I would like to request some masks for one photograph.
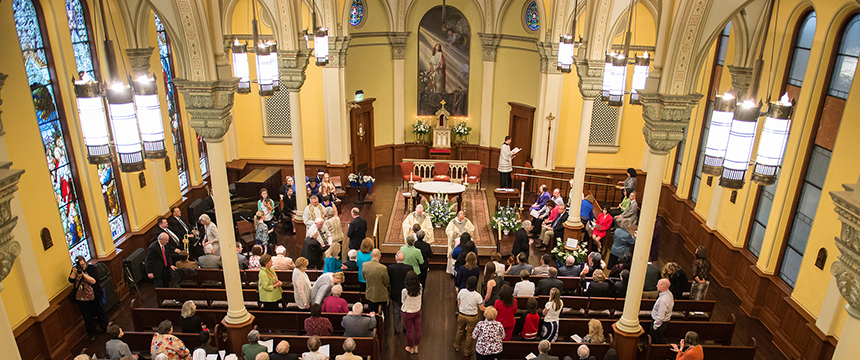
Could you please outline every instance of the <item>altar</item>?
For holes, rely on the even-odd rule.
[[[437,126],[433,127],[433,149],[450,149],[451,145],[451,136],[452,132],[450,127],[448,126],[450,121],[450,112],[445,107],[446,102],[442,99],[441,103],[441,107],[435,114],[438,120]]]

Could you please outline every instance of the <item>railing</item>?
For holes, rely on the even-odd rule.
[[[573,172],[545,170],[535,170],[537,169],[518,166],[513,166],[515,171],[514,178],[526,181],[526,193],[528,198],[527,202],[533,202],[538,193],[539,184],[547,183],[550,192],[555,188],[560,188],[562,196],[567,196],[570,191],[569,178],[538,175],[532,173],[537,172],[550,174],[573,175]],[[613,206],[621,202],[623,198],[623,194],[620,187],[615,183],[613,176],[586,174],[583,189],[583,193],[587,195],[590,193],[601,206]],[[540,180],[548,180],[549,183]]]
[[[425,181],[432,181],[435,174],[435,163],[447,163],[449,166],[449,177],[451,178],[451,182],[462,183],[464,177],[467,173],[467,164],[480,164],[480,161],[474,160],[451,160],[441,161],[429,159],[403,159],[402,162],[413,162],[413,174],[420,177]]]

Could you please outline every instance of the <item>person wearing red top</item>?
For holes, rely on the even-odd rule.
[[[523,339],[530,340],[534,340],[537,336],[539,331],[540,315],[538,311],[538,303],[536,298],[529,298],[527,305],[527,314],[524,321],[521,335]]]
[[[597,216],[595,220],[595,225],[592,232],[592,237],[594,242],[597,247],[598,251],[602,252],[602,244],[600,240],[604,238],[607,232],[611,227],[613,221],[613,217],[608,213],[608,208],[604,206],[602,213]]]
[[[331,295],[326,297],[322,304],[322,312],[329,313],[348,313],[349,311],[348,305],[346,300],[340,297],[342,294],[342,286],[339,284],[332,286]]]
[[[329,319],[321,317],[321,305],[316,303],[310,306],[310,310],[311,316],[304,320],[305,331],[308,336],[331,336],[333,332],[333,328]]]
[[[672,350],[677,352],[676,360],[704,360],[703,347],[699,343],[699,336],[696,332],[688,331],[685,336],[685,339],[680,340],[680,345],[672,344]],[[690,347],[685,350],[685,344]]]
[[[505,341],[510,341],[516,321],[515,316],[518,308],[516,300],[513,296],[513,289],[507,284],[503,284],[499,293],[499,299],[495,301],[494,306],[498,313],[496,321],[500,322],[503,326],[505,331]]]

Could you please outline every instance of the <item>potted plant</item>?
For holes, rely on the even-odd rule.
[[[361,179],[360,183],[365,187],[372,187],[372,186],[375,181],[376,180],[372,177],[368,175],[364,175]]]
[[[424,142],[424,135],[428,134],[430,130],[429,122],[424,120],[418,119],[414,125],[413,123],[413,130],[412,130],[416,137],[416,143],[419,144]]]
[[[467,143],[467,138],[473,128],[469,127],[466,121],[461,121],[452,128],[452,132],[457,135],[459,139],[456,143],[458,145],[463,145]]]
[[[588,253],[587,247],[585,242],[581,241],[579,243],[576,250],[569,250],[565,248],[566,243],[559,238],[556,238],[556,247],[551,250],[552,255],[554,256],[557,262],[558,266],[564,265],[567,257],[572,255],[576,259],[575,263],[578,264],[583,262]]]
[[[348,179],[351,187],[372,187],[373,182],[375,182],[375,178],[368,175],[363,175],[361,172],[357,175],[353,173],[348,174]]]
[[[491,222],[491,226],[496,229],[501,228],[502,232],[507,235],[511,232],[519,229],[521,225],[521,221],[518,219],[515,207],[511,206],[502,206],[495,214]]]
[[[445,195],[440,193],[431,196],[429,201],[425,200],[423,205],[426,213],[430,215],[431,221],[435,227],[440,227],[448,223],[456,217],[456,203],[450,202]]]

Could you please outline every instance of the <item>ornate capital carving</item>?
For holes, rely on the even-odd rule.
[[[590,60],[575,58],[574,60],[579,80],[578,85],[583,98],[596,98],[602,95],[604,62],[597,60]]]
[[[5,81],[8,76],[7,74],[0,73],[0,89],[1,91],[5,83]],[[0,136],[6,135],[5,134],[5,132],[2,120],[0,120]],[[0,106],[3,103],[1,97],[0,99]],[[2,113],[2,111],[0,111],[0,116]]]
[[[389,45],[390,44],[392,48],[392,60],[401,60],[405,59],[406,55],[406,45],[408,37],[410,34],[410,32],[393,32],[388,34]]]
[[[741,99],[745,99],[751,83],[752,79],[753,68],[733,66],[729,64],[728,68],[731,76],[732,89],[736,92],[736,98]]]
[[[293,91],[300,90],[306,78],[305,71],[308,65],[310,53],[309,50],[279,50],[278,54],[280,73],[280,84],[281,88]]]
[[[17,184],[25,170],[17,169],[9,169],[11,163],[7,162],[0,165],[0,282],[2,282],[9,274],[15,261],[21,250],[20,244],[15,240],[12,232],[17,223],[18,217],[12,214],[10,202],[14,194],[17,190]]]
[[[856,197],[857,187],[845,186],[848,191],[834,191],[829,193],[835,205],[835,210],[842,225],[840,236],[835,238],[837,247],[839,251],[838,260],[832,264],[831,272],[836,278],[838,288],[841,294],[853,311],[848,311],[851,315],[860,319],[860,197]]]
[[[483,61],[495,61],[498,47],[500,43],[501,38],[501,34],[482,33],[478,33],[480,38],[483,51]]]
[[[643,133],[651,152],[655,154],[666,154],[678,144],[683,139],[683,129],[688,125],[691,115],[691,110],[702,96],[701,94],[678,95],[667,95],[656,93],[651,93],[640,89],[639,93],[643,108],[643,117],[645,122]]]
[[[146,48],[132,48],[126,49],[126,54],[130,62],[130,65],[132,69],[133,75],[136,78],[142,75],[148,75],[150,66],[150,60],[154,47],[150,47]]]
[[[557,69],[558,49],[558,42],[538,42],[536,43],[540,58],[540,69],[541,73],[554,74],[560,74],[561,72]]]
[[[346,59],[347,49],[349,44],[350,38],[348,37],[329,37],[329,62],[325,67],[334,68],[344,68],[346,65]]]
[[[226,133],[232,121],[231,111],[233,106],[234,96],[237,90],[239,78],[233,78],[229,80],[222,80],[211,82],[199,82],[182,79],[175,79],[174,82],[179,90],[184,96],[186,108],[190,116],[189,122],[193,129],[208,141],[222,138]]]

